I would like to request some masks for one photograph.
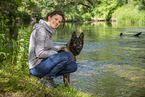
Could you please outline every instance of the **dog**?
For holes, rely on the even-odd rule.
[[[140,36],[142,32],[139,32],[134,35],[132,36],[136,37],[139,37]],[[123,33],[120,33],[121,38],[123,35]]]
[[[138,33],[133,36],[135,37],[139,37],[137,36],[141,35],[142,32],[138,32]]]
[[[124,33],[120,33],[120,36],[124,35],[122,34]]]
[[[72,34],[71,38],[67,44],[65,45],[67,46],[60,48],[62,49],[58,51],[59,53],[62,52],[70,52],[72,55],[73,56],[72,61],[76,61],[76,56],[79,55],[83,47],[84,41],[84,36],[83,31],[79,36],[78,38],[77,36],[75,30]],[[63,74],[63,81],[65,85],[65,86],[69,87],[70,79],[70,74]]]

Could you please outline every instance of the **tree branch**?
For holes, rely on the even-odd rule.
[[[93,2],[89,1],[91,0],[86,0],[92,5],[93,7]]]
[[[62,9],[69,5],[76,5],[74,4],[78,5],[82,5],[88,8],[90,8],[90,6],[86,5],[81,2],[70,2],[66,4],[61,7],[60,9]]]

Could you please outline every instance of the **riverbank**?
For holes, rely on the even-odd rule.
[[[31,76],[30,76],[29,72],[28,63],[28,57],[29,39],[31,31],[31,27],[25,28],[26,27],[22,28],[19,29],[19,32],[17,40],[12,39],[11,41],[5,34],[0,34],[0,42],[1,40],[0,47],[0,70],[0,97],[41,97],[94,97],[80,91],[82,90],[75,89],[72,85],[70,88],[66,87],[64,87],[63,80],[59,87],[55,90],[51,90],[44,87],[37,83],[38,81],[39,80],[35,78]]]
[[[29,76],[28,72],[27,67],[23,70],[18,70],[20,69],[16,67],[18,66],[14,66],[11,61],[3,61],[0,72],[1,77],[0,78],[0,96],[3,97],[90,97],[90,96],[77,90],[73,88],[63,87],[65,86],[61,85],[55,90],[51,90],[44,87],[37,83],[38,79],[35,78],[31,76]]]
[[[117,18],[118,22],[123,23],[134,23],[145,24],[145,11],[141,8],[142,6],[137,3],[138,4],[132,3],[124,5],[121,7],[120,6],[117,10],[116,9],[112,15],[112,18]]]

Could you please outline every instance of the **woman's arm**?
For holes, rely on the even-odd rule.
[[[35,37],[35,49],[36,57],[42,58],[46,58],[52,55],[57,53],[58,52],[50,48],[54,47],[53,46],[53,45],[52,41],[48,41],[47,48],[48,48],[50,49],[46,49],[46,45],[45,42],[48,37],[48,33],[47,35],[48,31],[47,33],[46,31],[43,27],[43,29],[36,30]]]

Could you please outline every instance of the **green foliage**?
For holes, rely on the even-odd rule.
[[[0,6],[1,4],[2,13],[0,13],[1,16],[0,16],[3,20],[11,22],[17,20],[17,19],[20,20],[27,21],[34,20],[36,21],[42,18],[44,19],[47,13],[54,10],[61,10],[65,12],[66,17],[67,21],[89,21],[93,18],[102,18],[108,20],[109,20],[112,18],[112,14],[120,7],[127,4],[131,4],[138,5],[138,11],[141,11],[138,14],[144,15],[141,13],[144,12],[145,7],[145,3],[144,0],[78,0],[48,0],[11,0],[13,1],[6,0],[8,1],[2,0]],[[118,17],[123,14],[119,14],[115,17],[113,15],[113,18],[118,18]],[[132,21],[136,21],[139,19],[132,19]],[[123,10],[120,10],[125,14],[127,14],[123,12]],[[136,14],[136,13],[137,12],[133,13]]]
[[[21,1],[23,0],[2,0],[0,1],[1,3],[0,4],[2,12],[1,15],[3,16],[0,16],[0,18],[8,19],[9,21],[10,22],[11,22],[16,19],[18,13],[17,9],[20,4],[21,6]]]
[[[145,21],[145,16],[144,11],[139,11],[139,5],[134,5],[134,3],[130,3],[132,4],[128,4],[123,6],[119,8],[114,12],[113,17],[115,17],[119,20],[118,21],[122,22],[126,22],[127,21],[133,23],[137,22],[142,23],[144,23]]]
[[[1,40],[0,45],[0,62],[4,62],[3,61],[8,59],[12,59],[13,62],[15,58],[15,56],[11,57],[12,54],[16,53],[16,48],[15,50],[16,45],[13,39],[11,40],[4,35],[6,34],[0,34],[0,42]]]

